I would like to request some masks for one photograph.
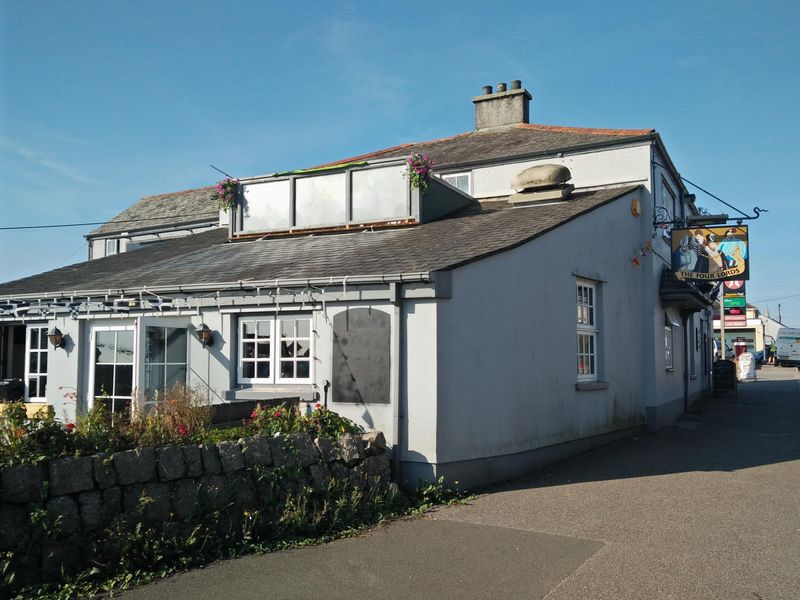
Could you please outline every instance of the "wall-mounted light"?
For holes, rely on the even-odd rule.
[[[65,344],[65,336],[57,327],[53,327],[48,333],[47,337],[50,342],[54,348],[63,348]]]
[[[203,322],[197,329],[197,336],[203,347],[209,346],[213,345],[213,331]]]

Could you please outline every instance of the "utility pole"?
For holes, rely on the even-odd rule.
[[[725,330],[724,300],[724,283],[723,286],[723,293],[719,305],[720,330],[721,340],[721,346],[720,350],[721,354],[721,359],[724,360],[727,358],[726,353]]]
[[[781,305],[779,302],[778,307],[778,311],[777,318],[778,322],[782,324],[781,315]]]

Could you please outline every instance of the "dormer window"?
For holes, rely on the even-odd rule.
[[[442,179],[463,192],[472,195],[471,184],[471,172],[464,172],[462,173],[443,174]]]
[[[275,233],[279,234],[292,233],[308,230],[332,230],[387,226],[407,225],[433,220],[469,204],[472,200],[462,188],[469,187],[469,174],[461,174],[459,192],[445,185],[433,177],[424,191],[412,188],[403,176],[405,169],[405,159],[387,159],[368,163],[355,163],[312,171],[299,171],[241,181],[240,203],[234,212],[232,229],[233,237]]]

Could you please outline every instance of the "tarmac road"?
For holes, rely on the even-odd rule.
[[[656,434],[643,434],[560,464],[533,477],[490,491],[470,504],[438,510],[428,518],[394,523],[359,537],[319,546],[229,561],[177,576],[124,594],[124,599],[289,599],[386,598],[445,599],[544,598],[548,600],[587,599],[646,599],[795,600],[800,597],[800,375],[796,369],[763,367],[757,382],[740,385],[739,396],[719,398]]]

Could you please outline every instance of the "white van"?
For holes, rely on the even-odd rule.
[[[794,328],[783,328],[778,331],[777,338],[777,358],[777,364],[781,366],[795,366],[800,367],[800,329]]]

